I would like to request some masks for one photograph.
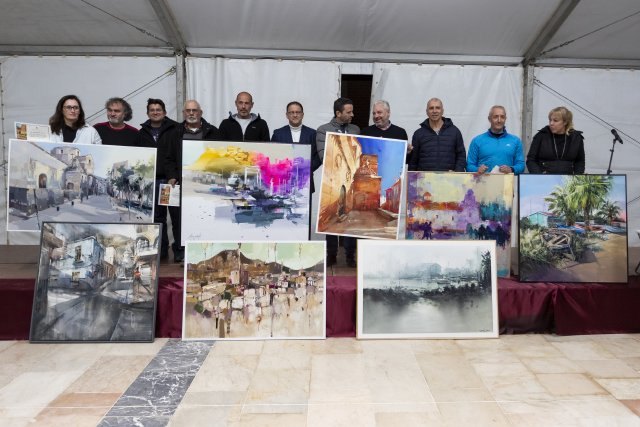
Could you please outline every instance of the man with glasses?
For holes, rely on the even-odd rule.
[[[286,114],[289,124],[275,130],[271,139],[274,142],[312,144],[315,140],[317,131],[302,124],[304,116],[304,112],[302,104],[296,101],[292,101],[286,105]]]
[[[168,183],[168,179],[165,160],[168,156],[170,147],[174,144],[179,144],[182,139],[182,134],[179,123],[166,117],[166,110],[164,102],[160,99],[149,98],[147,104],[147,114],[149,118],[146,122],[142,123],[139,135],[139,146],[155,147],[157,151],[156,166],[156,179],[154,215],[154,222],[162,223],[161,259],[165,261],[168,257],[169,241],[167,227],[167,210],[170,215],[174,241],[172,245],[175,262],[182,262],[184,258],[184,247],[180,246],[181,238],[181,226],[180,207],[158,205],[159,185]]]
[[[229,141],[256,141],[260,142],[265,141],[269,141],[269,129],[266,121],[258,115],[251,113],[254,104],[251,93],[246,92],[240,92],[237,96],[235,102],[237,113],[233,114],[229,111],[229,117],[222,121],[219,128],[221,134],[222,140]]]
[[[189,100],[184,103],[183,114],[184,120],[179,128],[179,134],[181,131],[181,138],[176,138],[169,141],[169,146],[165,160],[165,171],[169,184],[174,185],[181,179],[182,151],[182,145],[184,140],[221,140],[219,129],[202,118],[202,110],[199,103],[195,100]]]

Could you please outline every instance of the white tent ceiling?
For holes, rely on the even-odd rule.
[[[204,56],[212,55],[262,57],[332,57],[342,60],[382,59],[415,62],[517,63],[526,57],[564,65],[639,66],[640,62],[640,3],[636,0],[475,0],[396,0],[391,2],[378,0],[238,0],[234,1],[174,0],[0,0],[0,54],[97,54],[173,55],[175,51]],[[539,54],[574,39],[578,40],[551,51],[540,58]]]

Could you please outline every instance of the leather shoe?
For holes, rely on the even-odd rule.
[[[330,267],[336,264],[337,262],[337,257],[335,256],[327,256],[326,261],[326,266],[329,267]]]
[[[357,263],[355,259],[353,258],[348,258],[346,261],[347,267],[352,268],[357,268]]]

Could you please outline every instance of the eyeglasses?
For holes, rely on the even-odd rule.
[[[287,112],[287,115],[301,115],[304,113],[301,111],[291,111]]]
[[[197,113],[201,110],[198,109],[184,109],[184,112],[189,113],[187,114]]]
[[[74,110],[79,110],[80,108],[79,106],[75,105],[65,105],[67,106],[63,106],[63,109],[69,111]]]

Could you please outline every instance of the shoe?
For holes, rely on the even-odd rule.
[[[330,267],[336,264],[337,262],[337,258],[334,254],[334,256],[327,256],[326,261],[326,266],[329,267]]]
[[[352,268],[357,268],[357,263],[355,259],[356,258],[348,258],[346,261],[347,267]]]
[[[184,248],[180,248],[175,250],[174,251],[174,262],[177,263],[183,263],[184,261]]]
[[[160,261],[162,262],[166,262],[169,258],[168,251],[166,252],[162,251],[160,255]]]

